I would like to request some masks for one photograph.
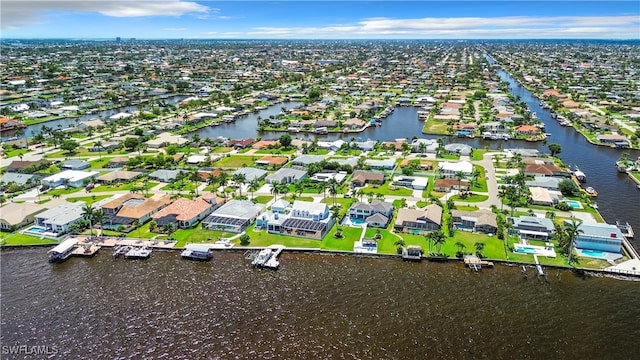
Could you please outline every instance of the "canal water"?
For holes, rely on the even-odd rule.
[[[254,270],[240,253],[215,253],[212,263],[199,263],[180,259],[178,252],[154,252],[148,261],[114,260],[107,249],[93,259],[73,258],[63,264],[51,265],[46,262],[46,248],[2,250],[1,345],[47,346],[56,354],[50,358],[133,359],[248,359],[479,359],[629,359],[637,356],[640,283],[601,277],[578,278],[568,271],[548,270],[547,281],[534,277],[532,268],[527,281],[521,276],[519,267],[499,266],[475,274],[459,263],[409,263],[394,259],[283,253],[279,271]],[[3,353],[2,359],[24,358]]]
[[[138,111],[138,106],[126,106],[97,112],[94,114],[86,114],[76,117],[66,118],[61,118],[41,123],[29,125],[25,128],[23,137],[31,137],[41,132],[43,125],[53,129],[63,129],[76,126],[81,122],[96,119],[108,120],[109,117],[118,113],[124,112],[131,113]],[[170,96],[165,99],[157,99],[168,104],[176,104],[188,97],[187,96],[181,95],[173,95],[175,96]],[[144,107],[147,104],[143,104]]]

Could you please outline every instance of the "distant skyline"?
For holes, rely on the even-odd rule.
[[[46,38],[101,39],[128,38],[149,39],[411,39],[640,39],[640,6],[637,0],[621,1],[329,1],[210,1],[167,0],[2,0],[0,4],[1,20],[1,37],[27,39]]]

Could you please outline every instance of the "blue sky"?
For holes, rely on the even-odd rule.
[[[241,1],[139,0],[2,0],[0,4],[1,16],[1,38],[132,38],[145,39],[188,38],[313,39],[417,39],[571,38],[640,39],[640,6],[637,0],[621,1],[374,1]]]

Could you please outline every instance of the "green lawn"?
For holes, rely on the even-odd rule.
[[[16,233],[7,234],[2,232],[1,236],[0,245],[23,245],[27,246],[29,245],[52,244],[58,244],[58,241],[44,238],[40,239],[39,237]]]
[[[254,163],[254,161],[251,156],[233,155],[224,157],[218,161],[213,164],[213,167],[230,168],[237,168],[248,167]]]
[[[464,197],[458,196],[460,195],[455,195],[450,198],[454,200],[454,201],[467,202],[480,202],[484,201],[488,199],[488,195],[476,194],[472,194],[474,195]]]
[[[295,148],[286,149],[282,148],[278,148],[280,149],[261,149],[254,152],[254,154],[272,155],[291,154],[295,153],[298,150]]]
[[[67,201],[70,202],[84,201],[87,204],[92,204],[101,200],[111,197],[110,195],[95,195],[93,196],[75,197],[67,198]]]
[[[104,168],[104,167],[110,160],[110,158],[101,158],[103,159],[94,160],[90,162],[91,166],[89,167],[93,170],[94,169],[99,169]]]
[[[274,197],[275,196],[261,195],[259,196],[255,196],[253,200],[254,203],[263,204],[265,204],[272,200]]]
[[[265,231],[254,231],[255,224],[246,229],[246,233],[250,238],[250,242],[249,246],[260,247],[264,247],[275,244],[280,244],[289,247],[318,248],[322,246],[322,241],[318,240],[273,234],[271,234]],[[232,242],[238,246],[239,246],[239,239],[237,239]]]
[[[428,120],[426,120],[422,129],[422,133],[429,134],[444,135],[448,135],[449,133],[448,129],[449,125],[445,122],[435,120],[430,116]]]
[[[481,166],[475,165],[475,167],[479,172],[479,174],[477,179],[472,188],[473,191],[485,192],[489,191],[488,190],[486,179],[486,173],[485,169]]]
[[[134,181],[136,182],[118,184],[104,185],[100,185],[95,187],[92,191],[94,192],[117,191],[129,191],[136,187],[140,187],[144,186],[144,182],[140,181]],[[150,189],[159,184],[158,182],[148,181],[144,189]]]
[[[407,188],[390,185],[387,181],[384,185],[369,185],[363,189],[365,194],[369,193],[396,196],[411,196],[413,192],[412,190]]]
[[[50,190],[45,194],[48,195],[52,196],[57,195],[62,195],[71,194],[85,189],[83,188],[71,188],[71,187],[68,189],[63,189],[65,188],[59,189],[54,189]]]

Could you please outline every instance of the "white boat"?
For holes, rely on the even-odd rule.
[[[124,254],[125,259],[148,259],[151,254],[152,250],[145,247],[132,247],[131,249]]]
[[[264,248],[266,249],[261,250],[257,255],[252,261],[252,266],[256,267],[260,267],[264,266],[272,255],[272,250],[268,248]]]
[[[624,223],[622,223],[618,221],[616,221],[616,227],[618,227],[622,233],[626,238],[634,238],[635,235],[633,230],[631,226],[628,222]]]
[[[212,254],[212,249],[208,245],[202,244],[187,244],[184,250],[181,254],[182,257],[187,259],[199,261],[207,261],[211,260]]]
[[[56,246],[48,252],[49,260],[50,263],[60,263],[66,261],[70,257],[78,242],[76,238],[69,238]]]
[[[586,183],[586,175],[581,171],[577,168],[576,169],[573,173],[577,180],[584,183],[585,181]]]

